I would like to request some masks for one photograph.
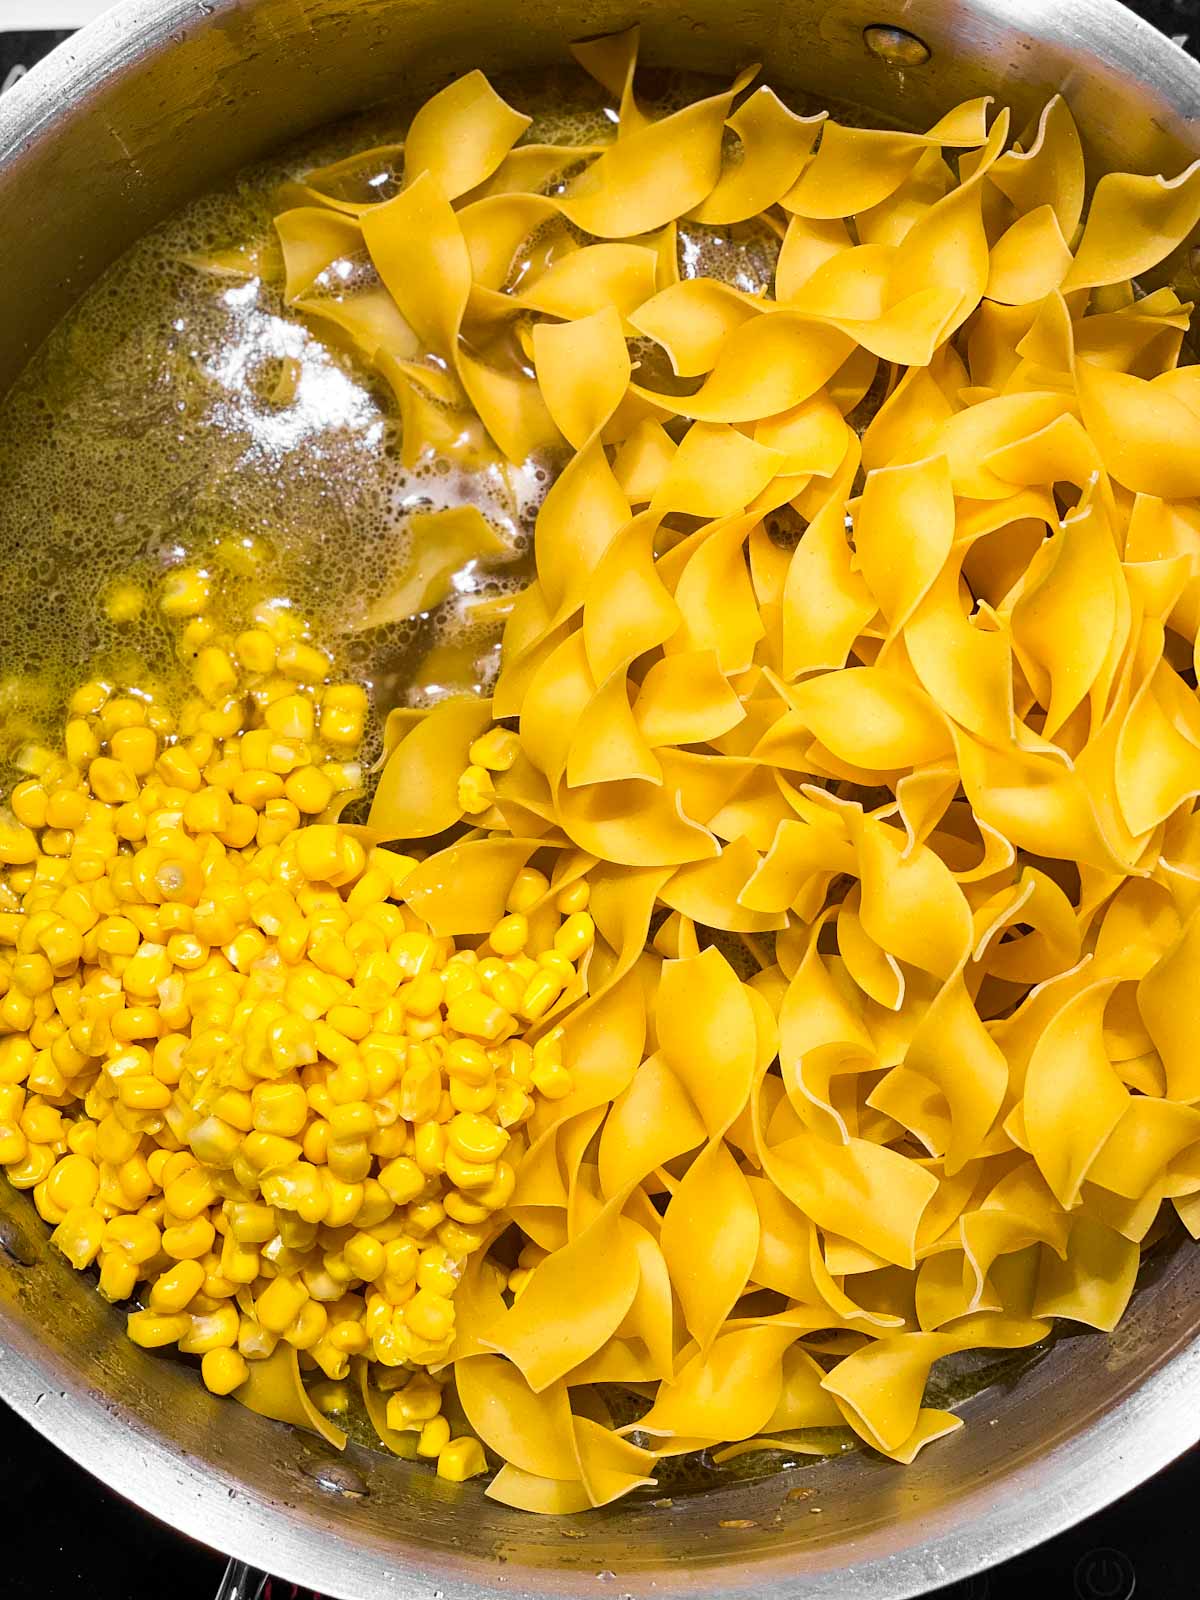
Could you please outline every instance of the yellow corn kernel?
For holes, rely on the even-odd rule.
[[[434,1419],[440,1413],[442,1402],[441,1388],[426,1374],[418,1373],[403,1388],[390,1395],[387,1405],[387,1424],[399,1431],[417,1428]]]
[[[422,1457],[435,1460],[449,1444],[452,1429],[446,1418],[440,1415],[423,1424],[417,1446],[417,1452]]]
[[[109,955],[131,957],[138,949],[140,942],[140,936],[135,925],[127,916],[109,916],[101,920],[96,926],[96,937],[99,950]]]
[[[77,1271],[82,1271],[93,1263],[100,1251],[105,1231],[105,1221],[101,1212],[91,1205],[67,1210],[51,1237],[51,1243],[63,1253]]]
[[[372,1163],[371,1153],[364,1138],[356,1138],[340,1140],[331,1138],[326,1153],[326,1164],[329,1174],[347,1184],[359,1185],[370,1171]]]
[[[131,695],[123,695],[109,699],[100,711],[100,721],[108,733],[127,727],[145,725],[147,718],[146,706],[141,700]]]
[[[224,953],[234,968],[241,972],[246,972],[258,961],[266,955],[268,948],[267,941],[257,928],[245,928],[224,946]]]
[[[308,1292],[297,1278],[281,1276],[274,1279],[256,1300],[255,1309],[259,1323],[270,1332],[282,1336],[285,1330],[294,1320],[308,1299]]]
[[[234,780],[233,793],[236,803],[260,812],[270,800],[280,798],[284,793],[284,779],[279,774],[262,770],[245,770]]]
[[[109,589],[105,597],[104,606],[105,614],[112,623],[119,625],[126,624],[135,620],[142,614],[146,601],[145,591],[141,586],[131,582],[118,582]]]
[[[446,1048],[445,1068],[452,1085],[456,1081],[478,1088],[492,1083],[494,1076],[494,1068],[482,1046],[476,1040],[463,1038],[452,1041]]]
[[[334,792],[333,787],[328,778],[316,767],[308,766],[297,769],[288,775],[284,784],[285,796],[300,814],[311,816],[318,815],[331,803]]]
[[[294,693],[281,696],[266,707],[263,717],[264,725],[272,731],[285,737],[309,743],[314,739],[316,728],[315,708],[311,699],[303,694]]]
[[[344,1248],[344,1256],[347,1264],[358,1278],[366,1282],[372,1282],[384,1272],[386,1263],[384,1246],[369,1233],[359,1231],[351,1238]]]
[[[118,804],[134,801],[138,794],[137,779],[133,772],[119,761],[110,757],[98,756],[88,766],[88,783],[96,798],[110,804]]]
[[[584,911],[588,906],[590,899],[590,887],[585,879],[579,879],[559,892],[554,901],[556,910],[565,917]]]
[[[491,1109],[497,1098],[497,1086],[493,1077],[480,1086],[473,1086],[458,1078],[451,1078],[449,1085],[449,1100],[454,1111],[461,1112],[483,1113]]]
[[[197,1158],[208,1166],[221,1167],[228,1166],[241,1146],[241,1137],[237,1129],[215,1116],[210,1115],[202,1120],[187,1136],[187,1141]]]
[[[277,845],[299,826],[300,811],[286,796],[267,801],[260,816],[256,832],[257,843],[261,846]]]
[[[53,988],[55,981],[54,970],[45,956],[39,953],[31,953],[17,956],[12,965],[11,974],[11,983],[24,994],[31,997],[48,992]]]
[[[169,1166],[164,1170],[163,1179],[164,1196],[171,1214],[183,1221],[189,1221],[198,1216],[217,1200],[217,1193],[208,1174],[199,1166],[191,1165],[173,1175]]]
[[[448,1143],[451,1149],[465,1161],[480,1163],[494,1161],[503,1153],[509,1142],[509,1134],[481,1115],[462,1111],[452,1119],[447,1130]]]
[[[252,1093],[253,1127],[261,1132],[292,1139],[303,1131],[310,1113],[304,1089],[298,1084],[258,1084]]]
[[[160,1030],[158,1011],[154,1006],[127,1007],[113,1015],[111,1022],[113,1038],[125,1043],[143,1039],[152,1039],[158,1037]]]
[[[179,1262],[167,1272],[159,1276],[152,1286],[149,1297],[149,1308],[153,1311],[173,1315],[182,1312],[193,1298],[201,1292],[205,1275],[204,1270],[198,1261],[188,1259]]]
[[[75,925],[82,933],[86,933],[98,923],[99,915],[94,903],[94,897],[85,892],[81,887],[67,888],[59,895],[55,908],[58,914]]]
[[[110,740],[111,755],[137,777],[143,777],[149,774],[154,768],[158,753],[158,739],[153,730],[145,726],[130,726],[116,730]]]
[[[574,967],[566,955],[554,948],[542,953],[537,960],[537,967],[530,980],[541,972],[548,972],[559,977],[564,985],[570,982],[575,975]]]
[[[448,1001],[447,1020],[450,1026],[458,1032],[480,1040],[495,1041],[512,1031],[515,1024],[511,1014],[479,991],[470,990]]]
[[[192,618],[203,612],[208,602],[211,587],[209,575],[200,569],[188,568],[169,571],[164,580],[159,606],[165,615],[175,618]]]
[[[292,1139],[261,1131],[248,1132],[242,1142],[242,1153],[246,1160],[255,1171],[263,1173],[277,1170],[290,1165],[300,1159],[302,1153],[301,1146]]]
[[[228,793],[220,788],[209,785],[189,794],[183,808],[183,824],[191,833],[209,833],[222,834],[229,828],[233,815],[234,805]]]
[[[186,623],[179,636],[177,652],[183,660],[193,657],[216,635],[216,624],[210,616],[196,616]],[[194,732],[204,714],[197,702],[193,700],[186,705],[181,716],[180,731],[187,736]]]
[[[462,1157],[454,1148],[447,1147],[444,1159],[446,1176],[455,1187],[467,1191],[475,1191],[486,1187],[493,1183],[497,1175],[496,1163],[472,1161]]]
[[[529,1020],[536,1020],[545,1015],[561,994],[565,985],[561,975],[548,969],[541,969],[530,981],[522,997],[521,1014]]]
[[[218,836],[222,844],[232,849],[243,849],[255,839],[259,817],[253,808],[238,801],[232,806],[228,825]]]
[[[271,672],[275,666],[276,646],[270,634],[261,629],[256,628],[243,631],[238,635],[234,643],[234,652],[241,665],[250,673],[263,674]]]
[[[371,1014],[361,1007],[353,1005],[335,1005],[330,1008],[325,1024],[318,1024],[315,1032],[319,1035],[325,1027],[354,1044],[361,1042],[371,1030]],[[346,1051],[345,1055],[347,1060],[357,1060],[353,1053]]]
[[[324,682],[329,669],[329,661],[324,652],[312,645],[299,640],[290,640],[279,648],[275,667],[280,674],[297,682],[320,684]]]
[[[60,1158],[46,1181],[48,1193],[54,1205],[65,1214],[79,1208],[90,1208],[96,1197],[100,1179],[96,1164],[85,1155],[73,1153]]]
[[[473,1198],[489,1212],[499,1211],[509,1203],[516,1186],[516,1171],[507,1161],[496,1161],[496,1175],[492,1182],[483,1188],[474,1191]]]
[[[476,1197],[470,1197],[456,1191],[451,1191],[445,1195],[443,1203],[448,1217],[452,1222],[467,1227],[475,1226],[487,1220],[491,1210]]]
[[[286,1330],[283,1336],[288,1343],[298,1350],[310,1350],[324,1336],[328,1323],[328,1314],[324,1305],[314,1298],[308,1298],[296,1317]]]
[[[418,1337],[436,1344],[447,1338],[454,1326],[455,1315],[453,1305],[450,1299],[420,1287],[415,1296],[404,1304],[404,1315],[406,1323]]]
[[[39,829],[47,825],[48,815],[48,797],[45,788],[33,778],[16,784],[10,794],[9,803],[13,813],[19,823],[30,829]]]
[[[510,912],[493,929],[489,939],[492,948],[500,956],[507,957],[519,954],[525,947],[529,934],[528,920],[521,912]]]
[[[34,998],[13,987],[0,1002],[0,1020],[6,1028],[15,1032],[27,1033],[35,1021],[35,1005]]]
[[[364,1100],[331,1107],[328,1118],[333,1138],[337,1141],[364,1139],[374,1134],[377,1126],[373,1110]]]
[[[162,1236],[162,1248],[165,1254],[175,1261],[194,1261],[206,1256],[212,1248],[216,1237],[214,1226],[204,1214],[190,1220],[165,1229]]]
[[[67,1142],[72,1153],[86,1156],[90,1159],[94,1158],[97,1132],[97,1124],[86,1118],[81,1118],[72,1124],[68,1131]]]
[[[118,1097],[121,1104],[133,1111],[160,1111],[170,1105],[172,1097],[170,1088],[151,1075],[123,1077],[118,1087]]]
[[[356,992],[369,1019],[372,1012],[378,1014],[391,1003],[404,977],[399,963],[388,951],[375,951],[367,954],[360,964],[355,981]]]
[[[274,1212],[271,1206],[254,1202],[226,1202],[225,1208],[230,1236],[239,1244],[260,1244],[268,1242],[277,1232]]]
[[[442,1450],[437,1458],[437,1476],[447,1481],[460,1483],[487,1471],[487,1462],[482,1446],[476,1438],[466,1436],[451,1440]]]
[[[126,1300],[132,1295],[138,1280],[137,1266],[124,1253],[117,1251],[104,1251],[101,1256],[101,1265],[98,1288],[104,1298],[114,1302]]]
[[[170,975],[171,965],[165,946],[148,941],[142,944],[124,967],[121,974],[122,983],[126,993],[138,999],[148,1000],[157,996],[159,985]]]
[[[166,952],[171,965],[186,971],[194,971],[205,963],[209,956],[209,947],[192,933],[179,932],[171,935],[166,943]]]
[[[78,965],[82,955],[82,935],[77,927],[64,919],[52,916],[38,929],[34,937],[35,944],[44,954],[57,973],[68,973]]]
[[[11,1035],[0,1040],[0,1084],[19,1084],[25,1081],[33,1064],[36,1052],[28,1039],[18,1035]]]
[[[33,832],[28,828],[16,823],[8,824],[0,823],[0,864],[12,866],[33,863],[37,858],[38,852],[37,841]]]
[[[413,1160],[402,1156],[386,1164],[378,1173],[378,1181],[395,1205],[406,1205],[424,1191],[426,1180],[426,1171]]]
[[[457,801],[461,810],[470,815],[478,815],[489,810],[495,799],[495,787],[490,773],[482,766],[470,765],[460,775],[457,785]]]
[[[166,1168],[173,1158],[173,1153],[165,1148],[157,1147],[147,1157],[147,1167],[155,1184],[161,1189],[167,1181],[165,1175]]]
[[[235,1286],[210,1274],[205,1276],[203,1294],[192,1305],[197,1305],[204,1296],[211,1298],[213,1289],[220,1288],[225,1300],[217,1299],[213,1309],[203,1312],[192,1311],[189,1332],[179,1340],[179,1347],[183,1353],[204,1355],[211,1350],[233,1347],[238,1341],[240,1319],[236,1306],[230,1303]]]
[[[118,1187],[128,1203],[134,1206],[141,1206],[152,1194],[154,1185],[144,1158],[139,1154],[134,1155],[117,1169],[116,1176]]]
[[[237,685],[237,670],[228,652],[216,645],[207,645],[199,651],[192,672],[192,679],[203,698],[211,705],[217,704],[225,699]]]
[[[297,838],[297,862],[308,879],[325,881],[337,886],[350,883],[361,874],[366,864],[366,853],[355,838],[337,825],[315,825],[304,828]]]
[[[98,756],[101,748],[99,736],[93,727],[80,716],[67,722],[64,732],[64,748],[67,759],[74,767],[82,769]]]
[[[572,1091],[573,1081],[570,1072],[560,1063],[552,1060],[541,1063],[535,1063],[532,1073],[532,1084],[542,1096],[549,1100],[560,1100]]]
[[[469,759],[471,763],[493,771],[503,772],[511,769],[520,751],[519,737],[510,730],[499,727],[494,727],[472,743],[469,749]]]
[[[202,772],[194,759],[181,747],[177,745],[166,749],[155,763],[155,770],[164,783],[175,789],[182,790],[189,794],[198,792],[203,786]]]
[[[102,1116],[97,1126],[95,1154],[97,1158],[114,1166],[119,1166],[133,1155],[140,1145],[141,1135],[125,1127],[115,1115]]]
[[[21,1129],[32,1144],[49,1145],[62,1140],[65,1132],[61,1113],[58,1108],[42,1103],[32,1102],[26,1106],[20,1120]]]
[[[524,868],[517,875],[509,892],[506,903],[506,911],[527,914],[542,899],[549,889],[549,880],[540,872],[532,868]]]
[[[369,1337],[365,1328],[357,1321],[346,1319],[336,1322],[329,1328],[326,1338],[338,1351],[348,1356],[363,1354],[368,1347]]]
[[[421,1252],[417,1276],[418,1287],[448,1299],[454,1294],[458,1282],[459,1272],[456,1264],[452,1262],[444,1248],[436,1244]]]
[[[576,961],[593,945],[595,934],[595,925],[590,915],[581,911],[568,916],[554,936],[554,949],[572,962]]]
[[[190,1330],[190,1319],[182,1315],[160,1314],[153,1310],[130,1312],[126,1322],[126,1332],[131,1341],[145,1348],[159,1348],[174,1344]]]
[[[69,709],[72,715],[80,716],[95,715],[102,709],[112,692],[113,685],[103,680],[94,679],[81,684],[73,693],[69,702]]]
[[[429,1176],[435,1176],[445,1170],[446,1156],[446,1142],[444,1129],[436,1123],[426,1121],[415,1130],[414,1145],[415,1162],[420,1171]],[[382,1172],[379,1181],[384,1181]]]
[[[229,1395],[246,1382],[249,1375],[248,1363],[237,1350],[222,1347],[209,1350],[203,1354],[201,1362],[201,1374],[206,1387],[213,1393],[220,1396]]]
[[[442,1091],[442,1081],[439,1069],[418,1044],[409,1051],[409,1064],[401,1077],[399,1102],[400,1112],[405,1119],[414,1123],[424,1122],[434,1117],[440,1103]]]
[[[441,977],[432,971],[427,971],[413,977],[403,990],[403,1002],[406,1009],[412,1016],[419,1018],[431,1018],[443,1003],[444,989]],[[405,955],[401,954],[396,956],[400,964],[404,965]],[[398,940],[394,943],[392,953],[396,955],[395,946],[402,941]],[[408,937],[428,937],[424,936],[403,936]],[[431,947],[434,941],[428,940]]]
[[[105,1251],[120,1250],[134,1265],[140,1265],[152,1259],[161,1247],[161,1235],[159,1229],[147,1219],[139,1215],[126,1215],[112,1218],[107,1225],[104,1244]]]
[[[320,730],[320,736],[326,743],[338,746],[353,746],[361,743],[368,706],[366,693],[358,684],[329,685],[322,696]]]

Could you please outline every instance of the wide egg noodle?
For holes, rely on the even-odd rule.
[[[532,121],[528,116],[511,108],[497,95],[482,72],[475,70],[453,81],[424,104],[410,123],[404,147],[406,183],[411,184],[426,172],[431,174],[448,200],[453,200],[475,188],[491,175]]]

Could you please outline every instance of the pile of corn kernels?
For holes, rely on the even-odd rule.
[[[396,897],[415,859],[362,843],[354,830],[319,818],[357,783],[367,698],[360,685],[330,681],[331,663],[290,610],[263,604],[245,631],[223,635],[208,612],[209,584],[202,570],[169,574],[159,604],[176,621],[193,688],[175,712],[151,691],[92,679],[74,693],[61,751],[30,749],[0,828],[0,1160],[12,1185],[30,1190],[58,1248],[78,1270],[98,1263],[100,1292],[114,1302],[137,1298],[126,1324],[135,1343],[199,1355],[205,1384],[217,1394],[235,1393],[283,1341],[299,1353],[298,1369],[336,1386],[357,1356],[378,1364],[389,1427],[418,1434],[417,1451],[456,1481],[486,1469],[477,1440],[450,1437],[435,1371],[453,1345],[455,1283],[510,1195],[536,1093],[556,1099],[571,1089],[556,1030],[531,1045],[520,1036],[560,994],[593,940],[585,883],[564,890],[556,947],[536,959],[526,952],[526,912],[549,888],[540,872],[521,873],[503,919],[477,951],[434,936]],[[472,748],[481,772],[505,764],[499,730]]]

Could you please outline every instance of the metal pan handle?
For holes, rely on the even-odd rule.
[[[235,1559],[231,1559],[223,1577],[222,1584],[214,1600],[321,1600],[320,1596],[306,1588],[300,1588],[286,1581],[273,1578],[268,1574]]]
[[[261,1600],[268,1579],[268,1575],[237,1560],[230,1560],[215,1600]]]

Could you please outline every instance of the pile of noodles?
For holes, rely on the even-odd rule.
[[[557,886],[587,877],[598,933],[583,998],[569,992],[541,1026],[562,1028],[572,1093],[539,1106],[513,1201],[497,1228],[519,1228],[537,1263],[518,1300],[489,1248],[472,1257],[458,1292],[454,1377],[468,1421],[504,1464],[489,1493],[513,1505],[557,1513],[605,1503],[652,1479],[659,1457],[744,1441],[804,1448],[807,1430],[842,1426],[902,1463],[961,1420],[922,1401],[931,1364],[952,1352],[1034,1345],[1059,1317],[1112,1330],[1130,1297],[1141,1253],[1176,1213],[1200,1235],[1200,720],[1194,658],[1200,614],[1200,367],[1177,365],[1191,309],[1169,288],[1135,288],[1200,218],[1200,163],[1174,180],[1110,173],[1087,195],[1077,129],[1059,97],[1018,144],[985,99],[958,106],[923,134],[797,116],[748,69],[722,92],[652,121],[634,95],[634,32],[577,47],[578,59],[621,103],[615,139],[600,147],[520,144],[527,123],[474,72],[432,97],[403,143],[314,173],[278,222],[290,305],[347,336],[396,389],[410,460],[473,435],[508,461],[567,456],[536,521],[536,577],[511,610],[494,697],[396,714],[369,825],[378,840],[430,837],[461,820],[458,777],[491,718],[518,730],[521,751],[467,831],[414,874],[408,898],[438,933],[485,936],[523,865],[539,864]],[[772,292],[755,295],[677,269],[676,224],[759,224],[781,240]],[[630,344],[663,352],[662,381],[639,382]],[[607,1402],[616,1385],[639,1414],[616,1427]],[[864,430],[857,425],[867,391],[884,399]]]

